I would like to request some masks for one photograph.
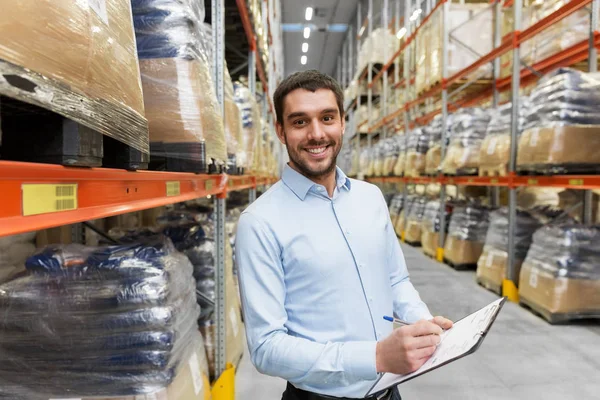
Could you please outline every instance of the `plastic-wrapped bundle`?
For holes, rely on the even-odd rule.
[[[439,244],[440,220],[440,200],[433,200],[426,203],[423,215],[421,237],[421,242],[424,253],[432,257],[436,257]],[[450,219],[449,209],[445,207],[445,213],[446,217],[445,222],[444,232],[447,232]]]
[[[400,211],[400,213],[396,221],[395,226],[395,231],[398,236],[402,237],[403,232],[405,232],[404,227],[405,229],[405,220],[407,220],[407,216],[409,215],[412,208],[413,204],[418,198],[418,196],[411,194],[412,195],[407,195],[406,200],[403,205],[403,207]]]
[[[454,208],[452,215],[444,248],[444,258],[456,268],[468,268],[476,266],[478,260],[482,253],[489,224],[489,213],[487,208],[474,204],[470,204],[465,206],[459,206]]]
[[[418,197],[412,204],[407,218],[407,226],[405,234],[405,241],[410,244],[415,245],[420,245],[421,243],[422,221],[425,209],[426,199],[422,197]]]
[[[390,217],[393,225],[396,222],[403,207],[404,197],[403,193],[398,193],[393,196],[389,208]]]
[[[542,172],[567,173],[594,171],[600,163],[600,117],[597,111],[600,106],[600,74],[590,74],[568,69],[560,69],[555,73],[543,78],[532,92],[530,98],[530,106],[526,113],[524,131],[519,140],[517,162],[517,167],[522,170],[542,170]]]
[[[235,101],[240,109],[242,118],[243,134],[241,142],[242,144],[241,148],[245,153],[247,162],[245,163],[246,169],[251,169],[255,154],[256,149],[256,145],[258,138],[261,133],[260,114],[257,101],[256,101],[248,87],[237,81],[234,84]]]
[[[3,10],[0,14],[0,75],[19,77],[22,82],[16,83],[9,79],[0,81],[0,93],[53,111],[148,154],[148,124],[146,119],[131,17],[130,0],[107,0],[102,2],[102,6],[68,0],[19,0],[3,4]]]
[[[365,148],[361,150],[361,152],[359,162],[359,173],[365,176],[370,176],[369,171],[370,173],[369,169],[371,164],[371,155],[372,149],[366,148]]]
[[[405,176],[422,176],[425,172],[426,158],[426,154],[429,148],[429,144],[432,136],[430,131],[426,129],[415,129],[409,134],[407,142],[406,153],[406,159]]]
[[[476,173],[479,166],[480,152],[481,144],[485,136],[488,124],[490,120],[490,111],[477,108],[472,108],[468,109],[464,109],[455,115],[452,136],[444,159],[442,165],[442,171],[447,174],[456,175]]]
[[[478,261],[477,274],[477,279],[480,284],[498,293],[502,292],[502,283],[506,275],[506,266],[508,258],[508,209],[505,207],[490,213],[490,221],[482,254]],[[517,215],[514,234],[515,236],[515,267],[519,272],[522,263],[526,256],[530,246],[534,232],[542,226],[542,222],[526,211],[517,210]]]
[[[533,242],[521,269],[519,288],[521,301],[533,308],[551,321],[592,317],[600,318],[600,226],[589,227],[571,223],[559,225],[548,225],[541,228],[533,234]]]
[[[373,146],[372,155],[372,176],[376,176],[378,177],[382,175],[383,169],[384,155],[384,151],[383,147],[384,143],[382,140]]]
[[[151,150],[156,162],[165,163],[165,169],[198,172],[207,171],[206,163],[212,160],[218,164],[224,164],[227,158],[223,120],[217,101],[211,71],[211,53],[207,51],[206,41],[210,40],[200,19],[199,6],[189,1],[156,1],[133,1],[133,17],[138,48],[145,106],[149,119]]]
[[[402,135],[399,135],[395,137],[398,148],[398,155],[396,163],[394,167],[394,171],[393,172],[394,176],[403,176],[405,171],[406,161],[406,137]]]
[[[358,58],[358,70],[361,71],[366,67],[369,62],[376,64],[383,64],[387,63],[389,59],[397,50],[399,45],[399,41],[395,35],[387,29],[378,28],[373,30],[370,36],[368,36],[362,44],[359,51]]]
[[[487,176],[505,176],[507,173],[507,169],[510,157],[511,130],[512,112],[512,103],[509,102],[501,106],[496,110],[492,111],[490,122],[488,126],[485,138],[480,149],[480,175]],[[520,99],[519,116],[519,129],[518,136],[520,136],[524,121],[524,115],[527,108],[527,98]]]
[[[384,159],[382,175],[389,176],[393,174],[395,165],[397,162],[399,154],[399,151],[398,136],[386,139],[384,144],[383,151],[383,155]]]
[[[77,245],[47,247],[26,261],[27,274],[0,285],[0,306],[5,314],[0,324],[0,353],[3,362],[0,368],[1,388],[13,388],[53,398],[76,394],[80,396],[109,396],[151,393],[168,386],[188,357],[197,336],[197,319],[199,308],[195,301],[191,265],[187,257],[175,250],[170,240],[158,236],[144,242],[94,248]],[[22,380],[25,375],[32,379]]]
[[[425,173],[429,175],[433,175],[437,174],[441,165],[442,135],[442,115],[436,115],[430,125],[425,128],[430,136],[430,139],[427,152],[425,159]],[[453,115],[451,114],[447,116],[446,129],[446,140],[449,141],[453,117]]]

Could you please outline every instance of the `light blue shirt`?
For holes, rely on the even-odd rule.
[[[402,252],[395,234],[384,197],[377,187],[368,183],[350,179],[338,168],[334,195],[330,199],[324,186],[315,183],[287,166],[281,180],[244,211],[240,218],[236,238],[236,250],[248,343],[252,361],[260,372],[286,379],[299,389],[332,396],[358,398],[364,397],[378,376],[376,369],[376,342],[391,334],[392,324],[384,320],[382,316],[394,314],[399,318],[410,322],[433,318],[410,281]]]

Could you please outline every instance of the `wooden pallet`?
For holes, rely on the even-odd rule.
[[[493,167],[487,166],[480,166],[479,169],[479,176],[482,177],[504,177],[508,175],[508,166],[506,165],[500,165],[498,166]]]
[[[477,168],[464,168],[462,169],[458,169],[453,173],[444,173],[445,176],[455,177],[462,176],[478,176],[479,174],[479,169]]]
[[[450,261],[446,258],[444,256],[444,263],[456,270],[458,271],[475,270],[476,270],[477,266],[477,264],[476,263],[470,264],[456,264]]]
[[[466,96],[475,93],[481,92],[492,85],[492,79],[479,79],[472,82],[468,87],[461,91],[458,98]],[[437,80],[429,85],[424,87],[418,93],[418,97],[422,96],[433,89],[440,87],[441,81]],[[452,84],[448,87],[448,93],[451,93],[455,91],[463,85],[467,83],[469,79],[463,78]],[[437,95],[441,97],[441,92]]]
[[[600,164],[541,164],[521,165],[517,166],[517,172],[519,175],[532,176],[567,175],[596,175],[600,174]]]
[[[534,314],[544,319],[551,324],[560,324],[572,321],[595,319],[600,319],[600,312],[574,313],[553,313],[534,303],[522,297],[519,300],[519,304],[523,307],[530,310]]]
[[[405,241],[405,243],[414,247],[421,247],[421,242],[417,242]]]

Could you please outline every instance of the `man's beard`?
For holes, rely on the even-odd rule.
[[[305,150],[290,149],[290,146],[286,146],[289,158],[298,170],[305,176],[309,178],[317,179],[328,175],[334,171],[336,167],[337,156],[341,150],[341,144],[336,144],[334,141],[326,142],[309,141],[306,145],[315,147],[320,146],[331,146],[333,154],[328,164],[318,170],[311,169],[309,165],[302,160],[301,152]]]

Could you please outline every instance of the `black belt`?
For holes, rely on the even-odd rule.
[[[295,387],[288,382],[286,390],[283,396],[282,400],[357,400],[355,399],[347,398],[343,398],[328,396],[302,390]],[[363,398],[369,400],[392,400],[393,391],[389,389],[376,395]]]

